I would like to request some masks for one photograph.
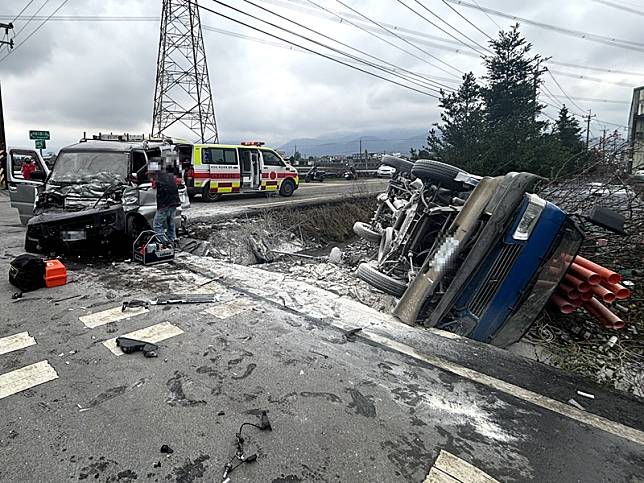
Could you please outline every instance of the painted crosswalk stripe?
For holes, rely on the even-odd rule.
[[[475,466],[460,458],[442,449],[434,464],[426,478],[424,483],[454,483],[458,482],[469,483],[500,483]]]
[[[88,328],[94,328],[108,323],[126,319],[149,312],[148,308],[142,307],[128,308],[124,312],[120,306],[79,317],[79,320]]]
[[[158,324],[135,331],[121,336],[147,342],[156,343],[175,336],[182,334],[183,330],[167,322]],[[116,337],[103,342],[103,345],[111,351],[114,355],[121,356],[123,353],[116,343]]]
[[[251,309],[255,306],[253,303],[247,300],[243,299],[238,299],[217,306],[208,308],[204,312],[211,315],[221,319],[225,319]]]
[[[38,385],[58,378],[58,375],[52,366],[45,360],[40,362],[0,375],[0,399],[31,388]]]
[[[30,336],[28,332],[22,332],[13,335],[2,338],[0,338],[0,355],[5,354],[10,352],[28,347],[37,343],[34,338]]]

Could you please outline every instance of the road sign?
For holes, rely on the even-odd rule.
[[[29,132],[30,140],[49,140],[50,138],[50,132],[48,131],[44,131],[30,130]]]
[[[46,141],[43,139],[36,139],[35,142],[35,148],[38,149],[46,149]]]

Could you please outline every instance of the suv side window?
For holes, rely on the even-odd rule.
[[[274,166],[283,167],[285,166],[281,159],[274,153],[270,151],[262,150],[262,155],[265,166]]]
[[[20,180],[24,179],[22,168],[23,168],[24,164],[31,161],[35,163],[35,170],[40,171],[44,171],[44,169],[37,154],[33,151],[19,150],[10,150],[11,168],[12,178]]]
[[[237,158],[235,149],[225,148],[202,148],[202,163],[205,164],[228,165],[237,165]]]

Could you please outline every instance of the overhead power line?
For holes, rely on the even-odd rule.
[[[14,37],[20,34],[34,19],[47,4],[50,0],[45,0],[44,2],[37,10],[26,22],[22,27],[15,32]]]
[[[546,70],[554,82],[562,93],[575,107],[581,111],[585,110],[577,104],[568,94],[563,88],[561,85],[549,69],[546,69]]]
[[[270,37],[275,38],[281,41],[295,46],[319,56],[374,77],[410,90],[433,98],[438,99],[439,97],[435,95],[398,82],[394,80],[384,77],[378,74],[353,65],[343,60],[338,59],[321,52],[315,50],[301,45],[295,42],[252,25],[202,5],[197,5],[202,9],[227,20],[254,30]],[[217,3],[230,8],[229,6],[217,0],[212,0]]]
[[[395,0],[400,4],[439,30],[463,45],[477,52],[478,54],[483,55],[483,53],[471,45],[463,41],[449,32],[442,28],[420,13],[412,8],[401,0]],[[484,51],[490,51],[486,47],[482,46],[477,42],[461,32],[436,14],[431,10],[417,0],[413,0],[425,10],[445,24],[473,43]]]
[[[451,47],[434,42],[422,40],[427,39],[437,40],[454,45],[460,45],[460,42],[428,34],[392,24],[382,23],[386,27],[399,32],[405,32],[418,38],[404,37],[408,40],[430,46],[435,48],[473,57],[480,57],[476,53]],[[159,16],[84,16],[58,15],[53,17],[48,21],[76,22],[80,21],[95,22],[133,22],[144,21],[159,22]],[[547,62],[552,65],[584,70],[640,77],[644,77],[644,73],[614,68],[585,65],[549,59]],[[316,8],[322,10],[338,19],[339,23],[346,23],[373,35],[373,31],[378,31],[393,38],[394,35],[379,28],[369,26],[360,21],[351,21],[347,15],[342,15],[315,3]],[[264,3],[270,3],[287,8],[303,10],[300,6],[290,5],[284,0],[263,0]],[[398,49],[428,64],[427,60],[395,44],[388,42],[380,37],[381,40]],[[329,20],[334,20],[309,8],[305,13]],[[15,15],[0,15],[0,20],[12,21]],[[47,16],[34,16],[34,20],[45,20]],[[585,80],[596,82],[607,82],[599,79],[590,78]],[[566,75],[559,72],[558,75]],[[305,0],[313,4],[310,0]]]
[[[369,29],[357,23],[355,23],[330,10],[325,7],[318,4],[311,0],[306,1],[319,9],[323,10],[345,22],[355,27],[397,49],[423,62],[444,72],[445,72],[443,68],[439,67],[425,59],[408,50],[403,48],[398,45],[383,38]],[[438,79],[448,82],[447,80],[440,78]],[[426,77],[420,74],[415,74],[424,77]],[[450,71],[448,74],[453,75]]]
[[[17,21],[25,10],[32,4],[34,0],[29,0],[28,2],[13,19],[11,23],[13,23]]]
[[[471,26],[481,33],[490,40],[493,40],[491,36],[484,31],[462,14],[455,8],[447,2],[445,0],[441,0],[446,6],[454,12],[461,18],[464,20]]]
[[[464,73],[463,72],[447,63],[442,60],[429,52],[419,47],[415,44],[394,32],[382,24],[374,20],[359,12],[355,9],[340,0],[335,0],[340,4],[366,20],[369,22],[374,24],[398,38],[402,40],[407,44],[411,46],[443,64],[452,69],[460,74]]]
[[[381,70],[385,70],[392,75],[413,83],[421,87],[435,91],[436,93],[440,93],[440,88],[451,89],[451,87],[434,81],[425,80],[423,84],[405,75],[400,74],[394,70],[372,62],[364,60],[351,54],[347,54],[337,49],[333,48],[290,30],[282,28],[285,31],[311,42],[337,52],[345,55],[359,62],[362,62],[371,67]],[[382,59],[329,36],[321,32],[306,26],[294,20],[288,18],[267,8],[257,4],[250,0],[242,0],[253,6],[279,18],[287,21],[297,26],[343,46],[367,56],[379,62],[387,64],[395,69],[402,70],[399,66],[390,63]],[[266,21],[263,21],[272,26],[279,27]],[[257,19],[258,18],[245,12],[245,14]]]
[[[56,14],[64,5],[68,3],[69,0],[63,0],[61,4],[44,20],[25,38],[19,43],[10,51],[0,59],[0,63],[6,59],[10,55],[13,53],[32,37],[34,35],[48,22],[50,18]]]
[[[432,90],[440,95],[440,90],[435,87],[430,87],[417,81],[411,80],[407,77],[401,75],[390,69],[345,52],[341,50],[323,43],[317,40],[281,26],[252,14],[217,0],[210,0],[227,8],[277,29],[283,31],[319,46],[351,59],[355,61],[360,62],[369,67],[379,70],[417,85],[422,88]],[[320,35],[320,33],[301,25],[265,8],[260,6],[249,0],[243,0],[247,3],[261,9],[278,17],[293,23],[308,30]],[[331,38],[332,41],[337,41]]]
[[[633,13],[637,15],[644,16],[644,11],[636,9],[631,7],[606,0],[593,0],[594,2],[609,6],[618,9],[631,13]]]
[[[462,0],[445,0],[450,3],[482,11],[490,14],[520,22],[563,34],[583,39],[626,49],[644,52],[644,43],[600,35],[587,32],[570,29],[527,19],[470,3]]]
[[[624,82],[615,81],[611,81],[603,79],[567,72],[556,70],[551,71],[557,75],[569,77],[577,79],[600,83],[613,85],[631,88],[633,88],[633,84]]]

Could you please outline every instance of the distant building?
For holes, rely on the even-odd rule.
[[[629,163],[632,171],[644,169],[644,86],[634,89],[628,124],[628,140],[631,147]]]

